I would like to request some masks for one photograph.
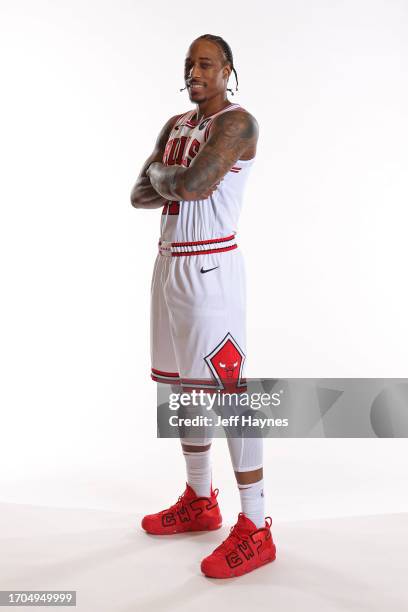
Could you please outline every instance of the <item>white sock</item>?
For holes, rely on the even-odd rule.
[[[242,511],[245,515],[248,518],[259,528],[265,526],[264,501],[264,493],[263,489],[264,481],[262,478],[260,481],[246,485],[238,485],[240,494]]]
[[[187,475],[187,482],[194,490],[197,496],[209,497],[211,489],[211,480],[212,476],[211,467],[210,454],[211,448],[203,452],[187,452],[183,450],[184,458],[185,456]]]

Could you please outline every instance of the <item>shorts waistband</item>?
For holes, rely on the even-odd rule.
[[[235,233],[229,236],[206,240],[186,242],[167,242],[160,239],[158,245],[160,254],[164,256],[174,257],[206,254],[229,251],[237,248]]]

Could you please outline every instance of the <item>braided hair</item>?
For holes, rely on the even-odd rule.
[[[233,72],[236,80],[236,91],[238,91],[238,78],[237,73],[234,66],[233,59],[233,55],[230,47],[228,43],[221,37],[216,35],[209,34],[205,34],[200,36],[195,40],[205,39],[214,42],[219,45],[226,59],[226,63],[230,63]],[[227,87],[227,91],[231,91],[231,95],[234,95],[233,90]]]

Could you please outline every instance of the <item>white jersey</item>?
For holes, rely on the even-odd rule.
[[[168,201],[164,207],[161,219],[161,240],[168,242],[200,241],[236,234],[243,198],[244,189],[249,172],[255,158],[248,160],[238,160],[235,164],[227,173],[215,191],[207,199],[188,201]],[[229,106],[199,122],[192,120],[196,110],[189,111],[181,116],[176,122],[169,136],[163,157],[163,164],[169,166],[176,165],[184,167],[189,167],[195,157],[208,139],[212,123],[217,115],[234,110],[247,111],[238,104],[230,104]]]

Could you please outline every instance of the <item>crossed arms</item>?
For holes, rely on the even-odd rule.
[[[131,193],[131,204],[136,208],[145,208],[150,209],[162,207],[166,203],[166,199],[161,196],[153,187],[149,178],[145,172],[153,162],[161,162],[163,157],[164,152],[167,141],[173,127],[180,114],[169,119],[160,132],[156,141],[153,151],[144,163]]]
[[[177,166],[164,166],[161,162],[167,140],[171,130],[178,116],[171,118],[163,128],[156,143],[155,149],[144,165],[131,195],[132,205],[139,208],[156,208],[163,205],[166,200],[183,200],[187,201],[207,198],[217,187],[221,180],[243,154],[251,148],[255,148],[258,137],[258,125],[254,117],[248,113],[240,111],[229,111],[218,116],[214,120],[208,141],[201,149],[188,168]]]

